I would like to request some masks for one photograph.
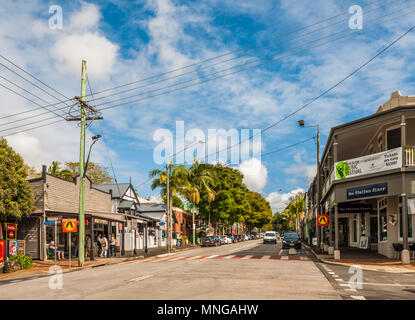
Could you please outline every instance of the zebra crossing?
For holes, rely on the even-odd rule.
[[[218,260],[216,259],[225,260],[287,260],[306,261],[310,261],[310,257],[295,255],[207,255],[203,256],[197,256],[175,257],[168,257],[162,258],[152,257],[143,259],[124,262],[123,264],[146,263],[153,263],[172,262],[183,261],[206,260]]]

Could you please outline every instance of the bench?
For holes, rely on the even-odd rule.
[[[55,256],[54,250],[51,250],[51,249],[47,247],[46,250],[47,255],[47,259],[49,259],[54,260]]]

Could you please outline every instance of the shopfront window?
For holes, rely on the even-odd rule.
[[[385,208],[379,210],[379,218],[380,222],[379,226],[380,230],[380,241],[387,241],[387,209]]]

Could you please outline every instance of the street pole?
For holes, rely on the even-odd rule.
[[[319,125],[317,125],[317,215],[321,213],[320,211],[321,193],[320,171],[320,140]],[[317,250],[321,249],[322,233],[323,227],[320,228],[320,230],[318,226],[316,227],[317,233]]]
[[[192,233],[193,241],[193,245],[196,245],[195,236],[195,213],[193,205],[192,206]]]
[[[169,163],[167,163],[166,170],[166,186],[167,184],[166,191],[166,201],[167,221],[167,251],[170,251],[171,249],[171,243],[170,224],[170,195],[169,176],[170,175],[169,168]]]
[[[84,264],[84,249],[85,227],[84,202],[84,179],[85,149],[85,129],[86,125],[85,108],[86,98],[85,100],[86,92],[86,61],[82,60],[81,87],[81,99],[83,103],[80,104],[81,110],[81,124],[80,147],[80,168],[79,175],[80,179],[79,202],[79,231],[78,266],[83,268]]]

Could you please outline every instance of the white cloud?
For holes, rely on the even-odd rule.
[[[250,189],[256,192],[261,192],[265,186],[267,182],[268,175],[268,171],[266,167],[262,164],[260,160],[253,158],[252,159],[244,161],[240,164],[238,168],[244,176],[243,181],[246,186]]]
[[[291,197],[295,197],[298,193],[304,193],[304,191],[301,187],[291,191],[287,193],[280,193],[280,191],[272,192],[266,197],[266,200],[270,203],[273,213],[278,212],[280,212],[285,209],[288,204]]]

